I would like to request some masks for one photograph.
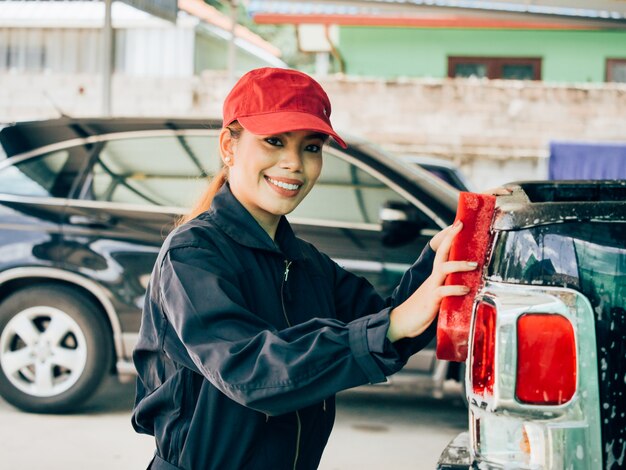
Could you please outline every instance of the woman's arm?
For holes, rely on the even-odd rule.
[[[476,264],[461,262],[448,262],[447,258],[452,240],[462,228],[462,224],[446,227],[431,239],[418,259],[404,275],[400,283],[386,303],[391,308],[390,313],[391,317],[389,328],[386,334],[388,340],[393,342],[394,348],[404,362],[412,355],[428,345],[436,334],[436,318],[441,300],[445,295],[463,295],[467,292],[464,286],[443,286],[446,276],[450,272],[475,270]],[[369,282],[344,270],[335,264],[337,317],[346,321],[367,315],[376,310],[376,306],[383,302]],[[386,364],[381,364],[384,369]]]
[[[457,261],[448,261],[448,256],[453,239],[463,229],[463,224],[459,221],[452,226],[440,239],[433,266],[432,273],[410,297],[391,311],[390,327],[387,336],[392,342],[407,338],[414,338],[420,335],[432,325],[438,313],[441,300],[447,296],[463,296],[469,292],[469,287],[460,285],[444,285],[446,277],[449,273],[475,270],[477,266],[477,262]]]
[[[331,267],[334,280],[334,293],[337,317],[341,320],[348,322],[372,313],[386,307],[394,307],[405,301],[431,274],[435,253],[428,243],[416,261],[403,275],[400,282],[389,298],[384,299],[366,279],[346,270],[324,255],[325,261]]]
[[[396,371],[402,364],[396,353],[385,349],[385,335],[389,325],[388,309],[347,323],[333,318],[316,318],[280,331],[248,309],[236,274],[229,269],[221,258],[210,250],[190,247],[171,249],[164,258],[160,271],[161,304],[168,325],[164,334],[163,349],[171,359],[200,373],[225,394],[243,405],[271,415],[288,412],[319,402],[341,390],[364,384],[385,381],[386,373],[375,358],[385,356],[386,361],[397,362]],[[320,312],[320,317],[328,317],[328,312]]]

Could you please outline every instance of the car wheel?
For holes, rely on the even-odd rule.
[[[110,330],[97,306],[86,295],[65,286],[42,285],[23,289],[7,297],[0,305],[0,394],[11,404],[25,411],[45,413],[57,413],[71,411],[92,395],[110,368],[112,341]]]

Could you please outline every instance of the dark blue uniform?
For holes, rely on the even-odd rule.
[[[428,247],[412,268],[406,273],[391,299],[383,300],[367,281],[346,271],[309,244],[295,237],[285,217],[281,218],[274,242],[224,185],[215,198],[211,209],[172,232],[165,242],[156,263],[147,293],[138,345],[133,356],[139,375],[132,424],[138,432],[155,435],[157,450],[152,469],[316,469],[334,423],[334,393],[363,384],[381,382],[401,368],[410,355],[422,348],[434,337],[435,323],[419,338],[391,343],[386,339],[390,309],[405,300],[431,272],[434,253]]]

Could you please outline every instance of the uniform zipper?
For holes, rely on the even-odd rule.
[[[281,303],[283,311],[284,317],[289,328],[292,326],[288,318],[284,301],[284,294],[286,285],[288,278],[289,273],[289,269],[293,261],[285,260],[285,269],[281,285],[280,293],[281,297]]]
[[[284,297],[284,293],[289,274],[289,269],[293,261],[285,260],[285,268],[283,277],[281,285],[281,303],[285,320],[286,320],[288,326],[291,327],[291,323],[288,318],[287,311],[285,306]],[[298,411],[296,409],[297,429],[297,436],[295,454],[293,466],[293,470],[297,470],[297,464],[299,456],[300,449],[301,431],[301,419]]]

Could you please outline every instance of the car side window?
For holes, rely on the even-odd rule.
[[[24,196],[47,197],[63,198],[68,196],[74,183],[75,179],[85,162],[78,153],[67,150],[60,150],[24,160],[0,170],[0,193]]]
[[[292,214],[292,218],[311,219],[356,223],[375,224],[379,223],[379,212],[384,203],[392,201],[406,203],[406,199],[390,188],[383,182],[375,178],[357,166],[325,150],[322,172],[317,183],[310,193],[301,203]]]
[[[217,134],[210,135],[177,136],[171,135],[118,139],[105,142],[95,159],[92,171],[85,184],[81,198],[107,202],[141,204],[186,208],[191,206],[207,186],[209,177],[219,170],[221,162],[218,153]]]

